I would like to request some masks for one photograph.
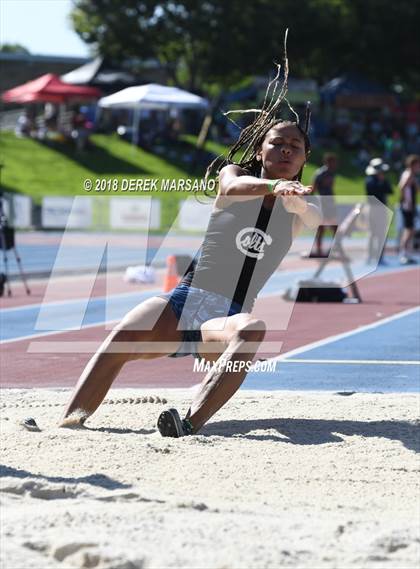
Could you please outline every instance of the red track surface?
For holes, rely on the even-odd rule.
[[[266,341],[283,341],[282,353],[318,340],[368,324],[418,305],[420,271],[416,268],[402,272],[384,273],[360,280],[359,285],[364,303],[357,305],[335,304],[295,304],[287,330],[268,332]],[[27,352],[29,343],[48,340],[54,341],[101,342],[106,334],[103,325],[79,331],[52,335],[45,338],[18,341],[2,345],[1,372],[1,387],[66,387],[73,386],[89,358],[89,354],[35,354]],[[151,387],[187,387],[199,382],[204,375],[192,372],[193,357],[175,359],[165,357],[149,361],[132,362],[125,367],[114,385],[121,387],[128,386]],[[266,321],[269,329],[278,329],[279,316],[290,311],[290,306],[276,297],[265,297],[257,301],[255,314]],[[45,283],[32,285],[33,295],[27,299],[19,285],[14,285],[15,298],[3,300],[3,307],[41,302],[45,289]],[[60,294],[66,299],[77,297],[73,281],[64,279]],[[133,291],[133,287],[122,283],[120,277],[115,276],[112,288],[112,293]],[[105,278],[98,278],[93,292],[96,296],[105,294]],[[141,290],[148,288],[142,285]]]

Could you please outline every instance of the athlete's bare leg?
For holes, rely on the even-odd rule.
[[[150,342],[159,347],[162,342],[181,342],[181,331],[177,330],[178,322],[167,300],[159,297],[154,297],[145,301],[129,312],[110,334],[90,360],[82,373],[62,418],[60,426],[68,426],[83,423],[86,418],[93,414],[103,400],[112,384],[126,362],[138,359],[148,359],[165,356],[175,350],[169,349],[166,353],[153,352],[151,346],[149,352],[146,344],[145,351],[139,349],[142,342]]]
[[[330,222],[332,223],[327,225],[326,224],[318,226],[317,231],[315,238],[315,256],[323,257],[326,254],[323,250],[322,243],[325,233],[327,230],[331,231],[333,240],[334,239],[338,226],[334,222]]]
[[[412,241],[414,236],[414,229],[404,228],[401,237],[400,248],[400,252],[402,256],[408,256],[411,252]]]
[[[263,321],[254,318],[249,314],[239,314],[225,318],[218,318],[210,320],[204,323],[201,328],[203,343],[199,345],[199,352],[206,360],[218,362],[214,371],[210,371],[203,380],[200,390],[194,399],[188,412],[187,416],[193,427],[193,432],[197,432],[237,391],[244,380],[247,373],[246,366],[239,371],[229,371],[233,366],[234,362],[243,362],[247,363],[252,361],[265,334],[265,325]],[[205,353],[206,347],[210,343],[219,342],[223,353],[219,354],[213,352]],[[218,322],[221,328],[225,323],[224,329],[215,329]]]

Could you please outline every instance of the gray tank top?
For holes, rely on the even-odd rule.
[[[213,209],[201,249],[201,254],[194,270],[187,273],[180,282],[187,285],[218,293],[240,304],[244,310],[250,311],[259,292],[276,269],[289,250],[292,242],[292,227],[294,215],[286,211],[280,198],[268,196],[246,201],[236,201],[224,209]]]

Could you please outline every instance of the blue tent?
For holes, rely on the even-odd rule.
[[[320,90],[321,100],[325,103],[333,104],[338,96],[392,96],[392,93],[379,84],[359,76],[353,75],[343,75],[343,76],[335,78],[326,83]]]

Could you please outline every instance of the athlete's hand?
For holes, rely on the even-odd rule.
[[[308,204],[303,198],[296,195],[280,195],[283,202],[283,205],[286,211],[300,215],[304,214],[308,208]]]
[[[273,193],[275,195],[287,196],[290,195],[296,195],[300,196],[309,194],[313,191],[311,186],[305,186],[296,180],[286,180],[276,183]]]

